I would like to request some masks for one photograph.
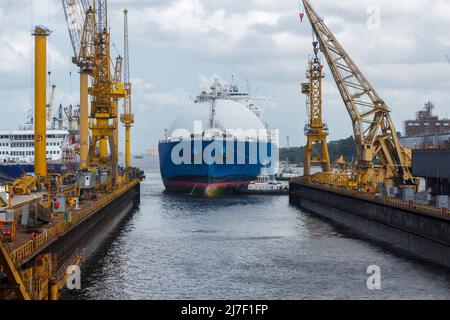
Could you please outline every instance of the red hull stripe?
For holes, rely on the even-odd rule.
[[[206,183],[191,182],[185,181],[167,181],[166,180],[165,185],[169,187],[180,188],[194,188],[194,187],[198,188],[202,188],[210,190],[213,190],[219,188],[235,187],[240,186],[246,186],[250,184],[250,182],[232,182],[214,183],[210,184]]]

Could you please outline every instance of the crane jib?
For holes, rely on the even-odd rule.
[[[359,166],[368,176],[372,175],[369,171],[373,168],[375,163],[382,167],[385,180],[393,180],[401,184],[414,184],[414,178],[411,172],[411,151],[401,145],[394,125],[390,116],[390,110],[364,75],[348,54],[328,27],[315,11],[308,0],[301,0],[302,5],[316,37],[320,44],[320,48],[327,62],[352,121],[355,138]]]

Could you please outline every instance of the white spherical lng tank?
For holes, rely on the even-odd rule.
[[[215,113],[214,117],[215,129],[219,130],[224,133],[230,130],[234,132],[233,136],[239,139],[254,139],[258,137],[263,138],[264,134],[267,138],[267,131],[263,122],[251,111],[242,104],[231,100],[217,99],[215,102]],[[212,101],[207,101],[192,104],[188,106],[174,122],[168,131],[168,137],[175,139],[184,138],[182,139],[190,138],[194,131],[194,126],[198,130],[194,133],[199,134],[198,128],[201,127],[200,134],[211,129],[211,115]]]

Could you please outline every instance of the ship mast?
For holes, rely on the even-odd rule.
[[[216,78],[212,87],[211,86],[212,94],[211,104],[210,119],[210,127],[213,131],[213,135],[214,133],[216,128],[215,125],[216,105],[216,100],[218,96],[218,92],[217,92],[219,84],[219,80],[217,79]]]

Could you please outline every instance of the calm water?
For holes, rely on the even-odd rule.
[[[441,268],[416,259],[322,219],[289,206],[287,197],[270,197],[256,196],[207,199],[188,196],[165,194],[155,161],[147,159],[138,165],[146,169],[147,180],[143,182],[140,208],[111,235],[82,266],[82,290],[77,292],[64,292],[64,299],[392,299],[450,299],[450,273],[448,269]],[[366,284],[367,277],[366,270],[369,265],[377,265],[381,268],[382,290],[368,291]]]

